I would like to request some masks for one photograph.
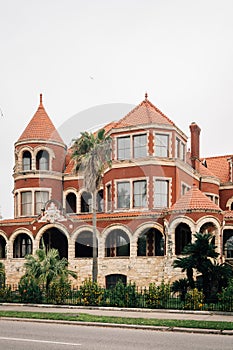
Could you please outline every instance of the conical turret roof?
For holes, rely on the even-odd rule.
[[[32,140],[38,140],[55,141],[64,144],[64,143],[51,120],[48,115],[43,105],[42,100],[42,94],[40,94],[40,103],[38,108],[36,112],[23,132],[17,142],[21,141]]]
[[[193,185],[193,187],[177,200],[177,202],[171,207],[169,211],[199,211],[210,211],[219,212],[221,211],[220,207],[210,200],[203,192],[198,189],[196,185]]]
[[[145,95],[145,99],[137,106],[118,122],[114,124],[114,128],[120,128],[129,126],[154,124],[158,124],[174,126],[175,124],[163,113],[155,106],[149,101],[147,97],[147,92]]]

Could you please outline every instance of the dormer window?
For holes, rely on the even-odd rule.
[[[31,170],[32,164],[32,157],[30,152],[28,151],[24,151],[22,161],[22,169],[23,171],[27,171]]]
[[[36,158],[36,169],[39,170],[49,170],[49,156],[48,152],[44,150],[41,150],[37,153]]]

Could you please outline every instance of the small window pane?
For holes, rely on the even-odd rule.
[[[133,142],[134,158],[136,158],[145,157],[147,154],[147,135],[145,134],[143,135],[135,135],[133,138]]]
[[[146,207],[147,199],[147,194],[146,181],[144,180],[140,180],[142,181],[135,181],[133,184],[133,191],[134,189],[133,198],[133,203],[134,207]]]
[[[35,194],[36,203],[35,210],[36,215],[39,215],[41,213],[41,209],[45,207],[45,203],[49,200],[49,193],[45,191],[37,191]]]
[[[47,151],[42,151],[42,150],[38,152],[36,158],[36,169],[39,170],[49,170],[49,155]]]
[[[117,207],[120,208],[129,208],[130,206],[130,183],[128,182],[117,183]]]
[[[21,195],[21,215],[32,215],[32,193],[28,191],[29,192],[22,192]]]
[[[168,157],[169,152],[168,151],[168,135],[160,134],[156,134],[155,139],[155,155],[159,157]]]
[[[29,151],[25,151],[23,154],[23,171],[26,171],[31,170],[31,155]]]
[[[155,207],[157,208],[161,208],[168,207],[168,181],[160,180],[156,180],[155,183]]]
[[[121,137],[117,139],[117,156],[118,160],[124,160],[129,159],[131,158],[130,153],[130,137],[128,136],[126,137]]]

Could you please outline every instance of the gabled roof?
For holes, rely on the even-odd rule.
[[[213,202],[202,192],[198,189],[196,185],[192,185],[194,186],[188,191],[179,199],[177,201],[170,209],[169,211],[179,211],[186,212],[202,210],[209,211],[219,212],[221,211],[220,207]]]
[[[18,141],[31,140],[39,140],[54,141],[65,144],[64,143],[51,120],[46,112],[42,102],[42,94],[40,94],[40,103],[38,108],[36,112],[32,118],[24,131],[18,140]]]
[[[230,176],[230,169],[228,159],[233,157],[231,156],[233,155],[224,155],[226,156],[222,156],[210,157],[205,159],[206,161],[207,167],[215,176],[219,178],[222,183],[229,182]]]
[[[151,124],[162,124],[174,126],[175,124],[164,114],[155,106],[147,99],[147,93],[144,100],[124,117],[117,122],[113,127],[118,129],[119,128],[130,126],[146,125]]]

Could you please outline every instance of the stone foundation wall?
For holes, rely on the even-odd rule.
[[[105,276],[112,274],[122,274],[127,276],[127,282],[135,283],[139,288],[148,286],[151,283],[160,284],[163,280],[165,283],[172,282],[179,278],[184,277],[184,274],[181,274],[178,269],[174,269],[172,266],[173,258],[158,257],[132,257],[98,258],[98,283],[105,288]],[[77,280],[72,279],[72,285],[76,287],[80,286],[85,279],[92,278],[92,258],[74,258],[69,261],[69,268],[77,273]],[[5,265],[6,275],[6,283],[13,285],[18,283],[25,270],[24,267],[25,259],[2,259],[3,264]]]

